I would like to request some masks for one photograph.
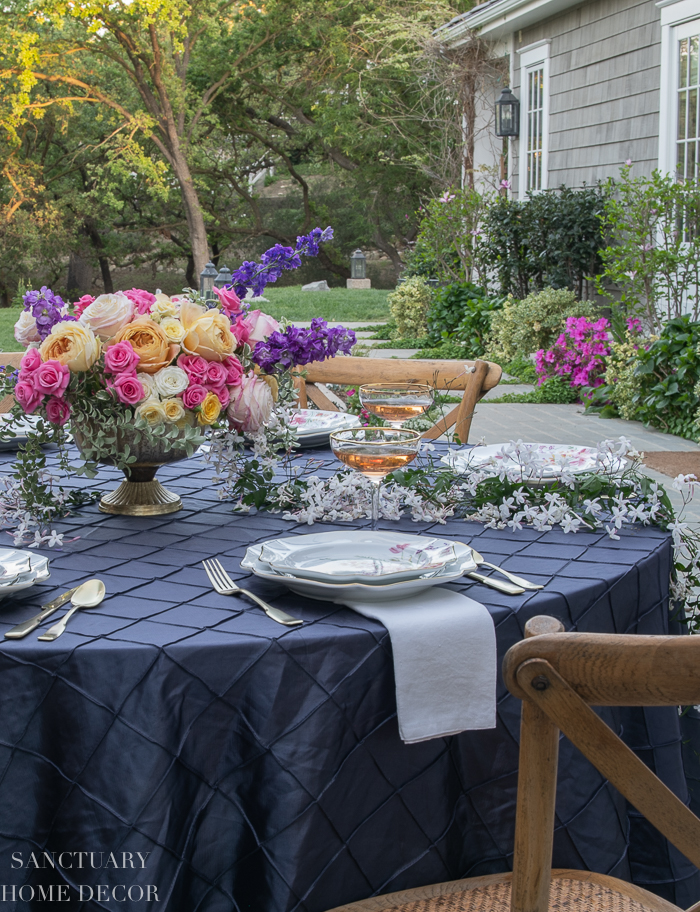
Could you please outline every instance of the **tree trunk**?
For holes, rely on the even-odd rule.
[[[77,294],[82,295],[91,291],[93,269],[91,262],[79,254],[71,251],[70,255],[67,280],[66,284],[69,297],[73,296]]]
[[[189,287],[199,289],[199,283],[195,279],[195,275],[194,260],[192,254],[188,254],[186,272],[186,281]]]
[[[97,254],[103,282],[104,292],[110,294],[114,292],[113,282],[108,258],[104,254],[104,243],[95,223],[92,219],[86,219],[84,229],[88,236]]]
[[[199,275],[209,260],[209,252],[206,229],[203,214],[188,164],[178,144],[177,148],[172,149],[171,154],[173,169],[181,187],[183,204],[191,243],[195,274]]]

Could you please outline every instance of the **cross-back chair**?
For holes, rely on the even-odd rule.
[[[454,425],[456,435],[463,444],[467,442],[476,403],[501,380],[502,370],[499,365],[483,360],[464,361],[442,360],[410,360],[365,358],[348,356],[333,358],[323,362],[311,363],[304,368],[305,377],[298,377],[299,406],[306,409],[309,400],[322,409],[338,411],[338,405],[327,395],[326,384],[335,384],[349,386],[383,382],[417,382],[431,384],[435,389],[464,393],[461,402],[422,435],[428,439],[436,439]]]
[[[19,368],[24,352],[0,352],[0,365],[9,365],[15,368]],[[13,396],[6,396],[0,400],[0,414],[7,414],[15,404],[15,400]]]
[[[551,868],[559,735],[561,730],[619,792],[694,864],[700,868],[700,821],[614,733],[590,706],[663,706],[694,705],[700,703],[700,636],[653,636],[564,633],[561,623],[550,617],[536,617],[527,622],[524,640],[509,649],[504,661],[504,677],[509,690],[523,700],[513,874],[490,875],[403,891],[338,907],[331,912],[577,912],[680,912],[678,907],[641,888],[607,875]],[[700,912],[699,901],[686,912]]]

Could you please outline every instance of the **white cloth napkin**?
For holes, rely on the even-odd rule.
[[[493,620],[484,605],[450,589],[436,587],[403,600],[368,603],[337,599],[362,615],[379,620],[389,631],[393,652],[399,733],[404,742],[413,743],[455,734],[462,731],[494,728],[496,724],[496,640]]]

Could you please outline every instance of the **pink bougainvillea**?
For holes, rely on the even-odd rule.
[[[539,350],[536,354],[536,367],[538,375],[538,385],[550,378],[559,377],[568,382],[571,387],[577,388],[598,386],[602,384],[605,370],[605,358],[610,355],[609,332],[609,322],[605,317],[591,323],[586,317],[569,317],[566,322],[566,328],[549,350]]]

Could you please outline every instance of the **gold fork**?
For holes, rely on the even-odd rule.
[[[231,579],[218,560],[213,559],[201,561],[213,587],[218,594],[225,595],[235,595],[242,594],[247,596],[262,608],[269,618],[286,626],[297,626],[303,624],[302,620],[293,617],[285,612],[270,605],[253,593],[240,587]]]

